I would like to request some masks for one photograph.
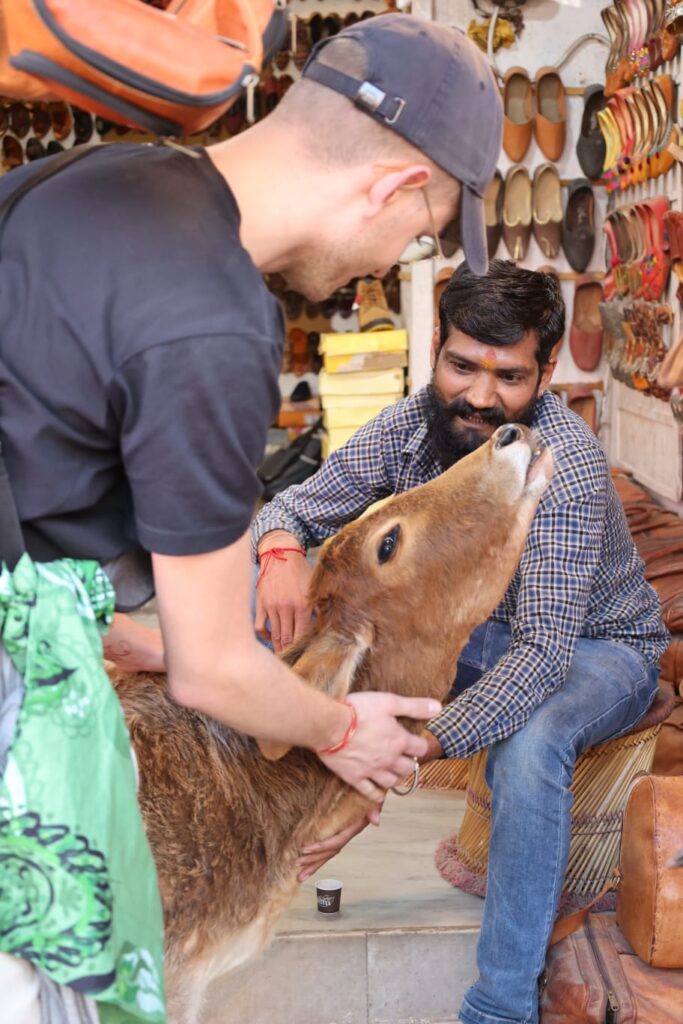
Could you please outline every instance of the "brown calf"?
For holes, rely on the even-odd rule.
[[[329,772],[312,752],[295,748],[277,761],[265,758],[254,741],[173,702],[167,696],[163,677],[118,676],[114,680],[125,712],[140,769],[140,802],[160,881],[167,934],[167,976],[172,1019],[186,1024],[197,1019],[205,989],[215,976],[235,967],[263,947],[296,888],[296,858],[303,845],[330,835],[367,812],[368,803]],[[536,440],[526,428],[501,427],[489,442],[434,481],[395,497],[375,512],[344,528],[323,551],[311,583],[315,618],[304,638],[285,653],[286,660],[310,683],[341,699],[349,690],[379,690],[444,699],[454,676],[457,658],[472,629],[489,615],[501,598],[519,559],[531,519],[551,474],[552,460],[549,450],[536,458]]]

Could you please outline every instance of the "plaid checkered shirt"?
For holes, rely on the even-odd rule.
[[[619,641],[637,649],[647,663],[656,663],[667,647],[669,635],[661,619],[659,599],[647,582],[608,470],[605,453],[591,430],[555,396],[547,391],[538,402],[533,423],[543,444],[552,447],[555,473],[534,517],[519,566],[493,619],[511,624],[512,643],[509,652],[476,683],[459,696],[428,726],[449,757],[465,757],[510,735],[522,726],[544,698],[563,684],[578,637]],[[258,515],[252,527],[253,555],[262,536],[273,529],[284,529],[296,536],[304,548],[320,544],[376,501],[427,482],[443,472],[429,441],[424,389],[381,412],[329,458],[314,476],[276,496]]]

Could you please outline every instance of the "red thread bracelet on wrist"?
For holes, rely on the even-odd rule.
[[[345,699],[344,701],[337,702],[344,705],[350,709],[351,715],[350,722],[340,742],[330,747],[317,751],[318,754],[324,755],[328,755],[336,753],[348,746],[356,730],[358,722],[357,719],[357,714],[355,706]]]
[[[256,585],[258,586],[265,574],[269,564],[273,559],[281,561],[286,561],[285,553],[290,552],[297,553],[306,557],[306,552],[304,549],[295,547],[282,547],[274,546],[259,554],[259,564],[261,567],[261,571],[258,577]]]

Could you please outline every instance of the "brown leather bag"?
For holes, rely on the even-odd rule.
[[[642,962],[624,937],[613,914],[596,914],[590,913],[581,928],[550,947],[541,989],[540,1006],[540,1024],[683,1024],[683,970],[656,969]]]
[[[652,775],[683,776],[683,697],[676,697],[676,702],[673,712],[662,725],[656,741],[654,760],[651,769]]]
[[[680,634],[672,636],[669,646],[662,657],[660,664],[660,677],[665,680],[673,682],[677,686],[683,678],[683,636]]]
[[[643,775],[633,784],[624,813],[619,873],[588,906],[557,921],[548,953],[541,991],[541,1024],[683,1024],[683,830],[683,776],[659,777]],[[617,915],[589,913],[600,897],[618,884]]]
[[[0,0],[0,94],[41,100],[56,95],[111,120],[134,125],[159,135],[180,136],[201,130],[219,117],[234,101],[250,80],[256,81],[266,50],[278,49],[286,29],[286,15],[275,8],[274,0],[173,0],[166,11],[132,0],[23,0]]]
[[[621,879],[617,907],[617,920],[624,934],[640,958],[649,965],[660,968],[683,968],[683,870],[670,864],[683,846],[683,776],[660,776],[646,775],[636,781],[627,800],[624,816],[621,857]],[[678,1009],[683,1022],[683,995]]]

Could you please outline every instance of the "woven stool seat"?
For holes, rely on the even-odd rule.
[[[584,904],[599,892],[618,864],[623,811],[629,786],[637,773],[649,771],[654,757],[655,741],[662,723],[674,708],[674,695],[670,684],[661,683],[656,698],[648,712],[627,734],[588,749],[577,759],[571,790],[573,797],[570,852],[561,907],[567,909]],[[437,851],[437,865],[445,879],[466,891],[484,895],[491,822],[491,793],[485,781],[486,754],[484,750],[471,757],[467,788],[466,809],[459,832],[441,843]]]
[[[429,789],[464,790],[467,788],[470,765],[470,758],[444,758],[427,763],[421,767],[418,786],[422,788]]]

